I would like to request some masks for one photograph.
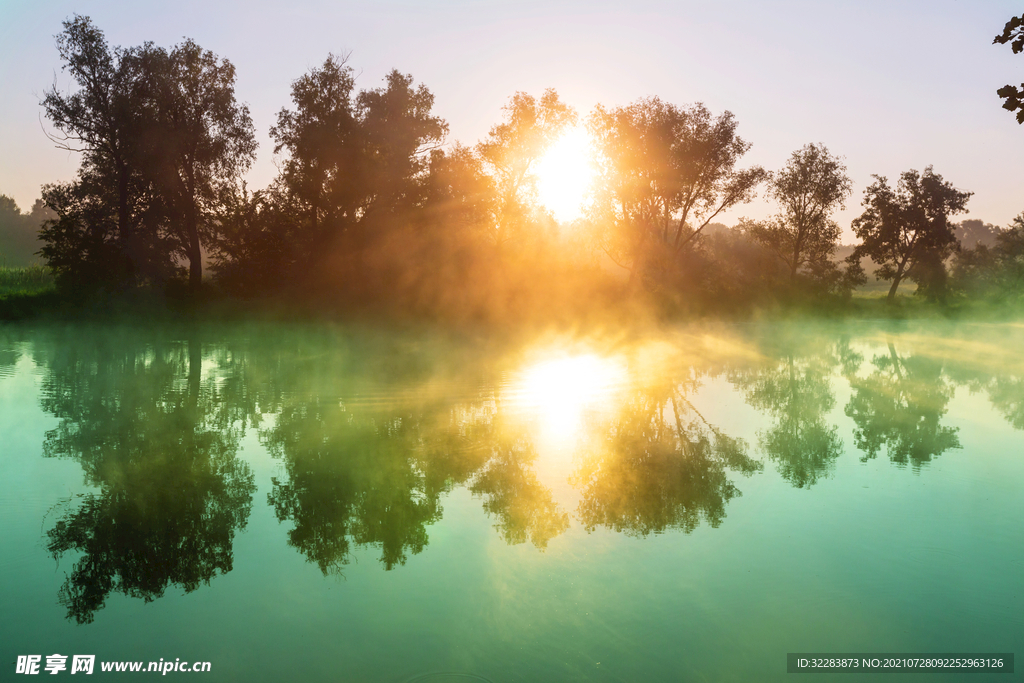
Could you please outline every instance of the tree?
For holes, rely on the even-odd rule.
[[[845,200],[851,193],[851,183],[841,159],[830,154],[824,145],[811,143],[794,152],[785,167],[770,180],[769,193],[779,204],[780,213],[766,221],[748,223],[747,228],[754,239],[779,257],[786,265],[791,281],[795,281],[801,269],[822,272],[833,268],[831,258],[837,247],[840,234],[840,226],[830,217],[834,209],[843,209]]]
[[[953,263],[952,272],[953,285],[956,290],[974,297],[989,297],[1006,302],[1018,299],[1024,294],[1024,212],[1016,217],[1008,228],[1001,230],[995,229],[985,235],[994,235],[992,244],[977,240],[972,248],[966,248],[957,253]],[[970,222],[964,221],[962,226]]]
[[[425,176],[430,152],[438,149],[448,133],[448,123],[431,114],[435,96],[422,84],[415,88],[412,76],[393,69],[386,77],[386,87],[359,93],[356,100],[367,164],[367,214],[378,214],[386,212],[398,213],[419,204],[419,180]]]
[[[539,101],[525,92],[517,92],[503,108],[504,116],[503,122],[492,127],[487,137],[477,145],[477,152],[490,172],[496,189],[496,208],[494,240],[500,245],[521,236],[536,199],[536,186],[532,166],[566,127],[573,125],[577,119],[576,112],[560,100],[555,89],[546,89]]]
[[[212,220],[221,185],[232,182],[252,161],[256,144],[248,109],[234,102],[234,66],[188,40],[168,52],[149,43],[135,48],[109,48],[102,33],[88,18],[76,15],[57,38],[58,51],[79,88],[73,93],[63,94],[52,88],[41,103],[62,137],[53,136],[62,148],[84,153],[77,182],[46,187],[43,200],[59,215],[43,232],[43,253],[65,284],[82,285],[102,283],[131,286],[157,282],[178,272],[178,257],[188,259],[192,289],[202,282],[202,250],[211,241],[216,225]]]
[[[56,37],[58,52],[78,88],[73,92],[61,93],[54,84],[40,103],[59,134],[51,137],[59,148],[84,154],[77,182],[45,186],[42,200],[59,215],[43,232],[43,256],[57,270],[58,282],[75,287],[100,283],[133,285],[166,276],[173,267],[168,253],[153,261],[153,242],[160,239],[159,205],[152,193],[151,182],[141,172],[138,154],[139,127],[146,118],[139,106],[139,86],[145,81],[136,52],[109,47],[102,32],[86,17],[77,15],[63,23],[64,31]]]
[[[931,297],[936,295],[935,286],[943,280],[945,273],[944,262],[957,247],[957,240],[948,216],[963,212],[972,193],[956,189],[928,166],[922,174],[913,169],[902,173],[896,189],[891,188],[886,178],[875,175],[875,182],[865,190],[863,214],[852,222],[853,231],[861,241],[849,260],[856,263],[866,255],[880,266],[876,278],[893,281],[887,297],[890,302],[894,300],[897,289],[903,279],[909,278],[925,289]]]
[[[39,242],[39,231],[43,223],[56,217],[53,211],[47,208],[41,200],[37,199],[29,213],[22,213],[15,200],[5,195],[0,195],[0,266],[27,266],[37,261],[36,254],[41,246]]]
[[[282,164],[281,183],[306,219],[307,229],[314,241],[321,241],[321,234],[343,230],[343,223],[356,217],[359,171],[355,113],[352,99],[354,76],[351,67],[345,66],[345,59],[329,54],[322,67],[313,69],[292,83],[291,97],[295,110],[282,109],[270,133],[275,142],[275,155],[285,151],[287,155]]]
[[[178,251],[189,261],[189,287],[194,291],[201,285],[203,250],[211,244],[217,225],[213,219],[221,188],[234,182],[251,164],[255,157],[256,144],[253,125],[247,106],[238,104],[234,96],[235,68],[230,62],[188,40],[168,51],[147,44],[137,52],[148,66],[147,128],[144,143],[145,172],[151,174],[172,218],[172,232]]]
[[[751,199],[757,185],[769,176],[762,168],[736,169],[739,159],[751,146],[736,134],[737,120],[728,110],[716,117],[700,102],[685,109],[651,97],[611,111],[597,106],[588,123],[603,158],[599,175],[594,217],[601,228],[597,242],[611,258],[630,271],[630,282],[645,271],[673,266],[683,251],[694,246],[703,229],[727,208]]]
[[[388,217],[402,212],[419,203],[419,186],[426,173],[428,154],[442,142],[448,130],[446,122],[430,113],[435,98],[423,84],[415,88],[412,76],[392,70],[386,78],[386,87],[355,94],[354,75],[343,59],[330,54],[324,64],[292,82],[293,109],[282,109],[270,134],[275,140],[275,153],[286,152],[280,179],[281,186],[304,219],[304,234],[295,236],[303,243],[300,251],[312,257],[340,237],[367,239],[375,234],[368,226],[382,227]]]
[[[1004,26],[1002,33],[994,37],[993,44],[1003,44],[1010,43],[1014,55],[1024,51],[1024,15],[1010,19]],[[1011,85],[1005,85],[997,90],[997,95],[1004,99],[1003,108],[1011,112],[1017,111],[1016,119],[1019,124],[1024,123],[1024,82],[1019,88]]]

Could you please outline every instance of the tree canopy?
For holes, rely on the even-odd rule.
[[[835,269],[831,258],[839,244],[840,226],[830,217],[834,210],[844,208],[845,199],[851,194],[851,182],[846,173],[846,167],[839,158],[832,155],[824,145],[811,143],[794,152],[783,169],[774,175],[770,181],[768,193],[778,204],[780,212],[769,220],[746,223],[753,238],[777,255],[783,262],[789,272],[790,280],[794,282],[799,272],[806,272],[817,279],[825,277]]]
[[[235,69],[229,62],[187,40],[169,51],[149,43],[133,48],[110,48],[101,30],[87,17],[77,16],[64,22],[64,32],[57,37],[58,51],[77,88],[65,94],[52,87],[41,104],[59,134],[52,137],[60,147],[84,154],[77,181],[45,187],[43,200],[59,215],[43,232],[43,253],[64,284],[72,286],[102,283],[115,288],[164,281],[179,271],[179,258],[188,261],[193,291],[201,284],[203,251],[209,246],[218,225],[212,220],[220,192],[248,168],[255,155],[256,142],[248,109],[234,99]]]
[[[887,298],[892,301],[902,280],[910,277],[928,296],[937,296],[945,280],[945,261],[957,247],[957,240],[949,216],[963,212],[972,193],[958,190],[928,167],[921,173],[913,169],[902,173],[896,188],[892,188],[885,177],[874,175],[875,182],[866,189],[863,201],[865,212],[852,222],[853,231],[861,241],[851,258],[858,259],[866,255],[880,266],[876,274],[879,279],[892,281]]]
[[[700,102],[685,109],[652,97],[615,109],[596,108],[588,123],[602,155],[594,217],[601,226],[600,245],[614,260],[629,269],[631,281],[639,274],[648,278],[658,271],[670,271],[683,250],[691,246],[707,225],[728,208],[751,199],[758,184],[769,176],[760,166],[738,170],[738,162],[751,146],[737,135],[735,115],[727,111],[716,117]]]

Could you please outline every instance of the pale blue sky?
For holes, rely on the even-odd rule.
[[[189,0],[175,4],[105,0],[0,0],[0,190],[28,209],[43,183],[73,178],[79,159],[54,148],[41,131],[39,99],[53,81],[68,86],[52,40],[64,19],[76,12],[90,16],[114,45],[135,45],[147,40],[169,46],[186,36],[236,64],[238,98],[250,105],[260,141],[259,158],[248,179],[252,187],[264,187],[275,173],[268,131],[277,111],[288,104],[290,82],[331,53],[350,53],[360,88],[378,87],[385,72],[395,67],[425,83],[436,95],[436,112],[451,123],[450,141],[475,144],[500,117],[500,106],[518,89],[535,94],[550,86],[584,114],[599,102],[613,107],[650,94],[680,105],[703,100],[715,113],[727,108],[738,116],[740,134],[754,144],[745,160],[776,170],[793,150],[808,142],[821,142],[846,159],[856,192],[839,219],[846,231],[873,172],[895,179],[902,170],[929,165],[960,188],[974,191],[970,216],[1004,225],[1024,209],[1024,129],[1001,107],[995,89],[1024,81],[1024,56],[990,43],[1008,18],[1024,11],[1023,3],[1005,0],[855,1],[637,1],[558,1],[347,2]],[[725,222],[768,212],[760,201],[732,212]]]

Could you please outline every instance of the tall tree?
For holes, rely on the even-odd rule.
[[[286,153],[281,170],[281,181],[304,216],[313,241],[318,241],[323,233],[341,230],[346,221],[354,220],[358,205],[359,153],[353,97],[354,77],[351,67],[346,66],[344,58],[329,55],[321,67],[312,69],[292,83],[291,96],[294,109],[283,109],[278,113],[277,124],[269,130],[275,142],[274,154]]]
[[[148,43],[136,48],[109,48],[101,31],[86,17],[74,16],[57,39],[58,49],[78,87],[74,93],[62,94],[54,87],[42,101],[47,115],[61,133],[57,144],[84,153],[78,181],[66,186],[51,186],[43,197],[59,216],[44,232],[44,256],[65,275],[78,282],[113,271],[129,284],[143,284],[177,270],[176,257],[188,259],[191,285],[194,290],[202,280],[202,252],[216,226],[211,219],[221,186],[236,179],[251,163],[257,145],[247,108],[234,102],[234,66],[188,40],[168,51]]]
[[[358,228],[418,201],[417,188],[426,171],[428,153],[442,142],[449,128],[443,120],[431,114],[434,97],[424,85],[414,86],[412,77],[394,70],[386,77],[386,87],[356,94],[353,72],[343,59],[330,54],[321,67],[315,68],[292,83],[293,109],[282,109],[270,134],[275,140],[275,153],[285,152],[280,181],[285,191],[305,218],[306,234],[299,236],[308,255],[313,255],[339,236],[354,236]]]
[[[736,134],[737,120],[728,110],[716,117],[700,102],[685,109],[651,97],[611,111],[597,106],[588,123],[603,157],[595,205],[596,221],[604,227],[598,241],[609,256],[629,270],[631,282],[647,268],[672,267],[683,251],[694,246],[703,229],[726,209],[751,199],[757,185],[769,176],[762,168],[737,169],[737,163],[751,146]]]
[[[804,267],[813,272],[821,272],[831,266],[831,257],[838,246],[840,227],[831,217],[833,210],[844,208],[845,199],[851,194],[851,183],[841,160],[831,154],[824,145],[810,143],[793,153],[785,167],[770,180],[769,193],[779,205],[780,212],[770,220],[748,223],[748,229],[755,240],[777,255],[786,265],[792,282]]]
[[[189,284],[194,291],[201,284],[203,251],[212,242],[216,224],[213,219],[220,190],[238,179],[255,158],[256,144],[253,125],[247,107],[236,102],[234,94],[235,67],[229,62],[187,39],[169,51],[147,45],[138,51],[149,67],[148,114],[150,123],[145,140],[147,172],[151,173],[172,217],[173,232],[179,250],[189,263]]]
[[[109,47],[103,33],[88,17],[77,15],[63,23],[64,31],[56,37],[57,51],[77,87],[73,92],[61,93],[54,84],[41,102],[47,117],[59,132],[51,137],[58,147],[84,154],[78,180],[68,185],[52,185],[44,189],[44,200],[59,216],[43,237],[47,244],[42,253],[64,279],[79,284],[105,272],[110,281],[115,273],[133,285],[166,272],[167,263],[154,264],[149,243],[157,234],[153,198],[149,182],[140,171],[137,150],[139,127],[145,118],[139,107],[138,89],[145,80],[133,51]],[[120,254],[121,267],[109,263],[105,271],[103,261],[114,253]]]
[[[524,227],[536,198],[536,181],[532,174],[533,166],[565,128],[575,123],[577,116],[573,109],[561,101],[555,89],[547,89],[539,100],[524,92],[517,92],[503,108],[504,120],[491,128],[487,137],[477,145],[477,151],[492,176],[496,190],[495,242],[499,245],[522,236]]]
[[[1024,51],[1024,15],[1009,19],[1005,24],[1002,33],[994,37],[993,44],[1003,44],[1010,43],[1014,55]],[[1017,111],[1016,119],[1019,124],[1024,123],[1024,82],[1020,87],[1005,85],[997,90],[997,95],[1004,100],[1003,108],[1011,112]]]
[[[407,209],[419,202],[418,182],[427,172],[429,154],[440,146],[448,132],[448,124],[439,117],[432,115],[434,96],[423,83],[415,87],[412,76],[393,69],[386,77],[386,87],[360,92],[356,100],[367,164],[367,212],[372,213]]]
[[[850,259],[858,260],[866,255],[880,266],[876,273],[876,278],[893,281],[887,298],[892,301],[902,280],[908,278],[925,287],[945,273],[944,261],[956,249],[957,241],[949,216],[966,211],[966,204],[972,193],[958,190],[948,183],[929,166],[921,173],[913,169],[902,173],[896,189],[890,187],[886,178],[875,175],[875,182],[866,189],[863,204],[866,211],[851,224],[856,235],[861,240]]]

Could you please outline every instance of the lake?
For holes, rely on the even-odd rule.
[[[476,335],[418,329],[320,324],[10,325],[0,327],[0,595],[5,681],[21,655],[60,656],[95,655],[96,675],[118,679],[147,678],[146,673],[102,673],[101,662],[211,662],[205,681],[785,681],[787,652],[1004,653],[1024,643],[1024,325],[931,322],[788,323],[679,326],[641,333]],[[952,671],[927,680],[963,680]]]

